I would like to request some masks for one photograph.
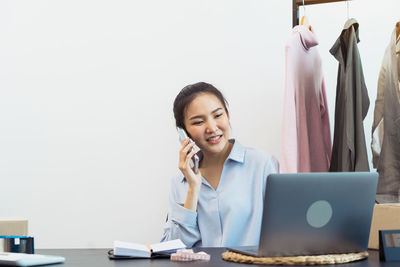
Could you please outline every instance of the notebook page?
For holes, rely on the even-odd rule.
[[[168,241],[150,245],[153,251],[154,252],[158,252],[174,250],[185,248],[186,248],[185,244],[179,239],[175,239],[175,240]]]

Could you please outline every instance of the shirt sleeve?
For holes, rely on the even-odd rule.
[[[372,128],[372,139],[371,144],[372,152],[373,160],[372,158],[374,168],[378,168],[379,164],[379,160],[382,146],[383,145],[384,127],[384,95],[386,71],[385,63],[389,60],[388,57],[388,53],[386,50],[385,54],[381,69],[379,74],[378,83],[377,97],[376,97],[374,113],[374,118]]]
[[[297,106],[296,99],[296,92],[298,85],[296,82],[296,58],[294,54],[293,48],[288,45],[285,49],[286,62],[285,63],[285,89],[283,107],[283,112],[281,140],[281,154],[280,158],[281,170],[284,173],[296,173],[298,170],[298,150],[297,119],[296,110]]]
[[[171,189],[169,197],[169,208],[167,221],[164,227],[164,233],[162,237],[161,242],[177,239],[180,239],[189,248],[194,246],[201,241],[201,237],[197,222],[197,212],[184,208],[183,205],[186,195],[186,187],[175,179],[173,179],[171,183]]]
[[[265,175],[268,176],[270,174],[275,173],[279,173],[279,163],[277,159],[274,157],[272,155],[265,170]]]
[[[269,156],[264,168],[263,181],[263,198],[261,199],[264,199],[265,195],[265,191],[267,180],[267,179],[270,174],[279,173],[279,164],[278,160],[274,157],[273,156]]]

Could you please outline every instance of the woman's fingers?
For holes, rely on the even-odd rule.
[[[192,149],[195,143],[194,142],[190,142],[190,139],[188,138],[182,142],[182,146],[180,150],[179,157],[179,167],[181,170],[185,168],[186,168],[187,162],[187,157],[189,153],[189,151],[191,152],[195,150],[190,151],[190,149]]]
[[[194,142],[187,143],[190,141],[185,140],[183,143],[180,153],[182,154],[180,155],[186,155],[188,152],[189,151],[192,149],[195,144]]]
[[[200,172],[196,166],[196,165],[195,161],[193,157],[195,156],[196,152],[197,151],[192,150],[191,152],[186,155],[184,166],[185,166],[184,173],[185,176],[188,181],[190,187],[191,186],[195,186],[197,189],[201,184],[201,176]],[[190,166],[190,162],[193,158],[194,167],[193,168]]]
[[[193,149],[188,153],[187,151],[183,150],[180,155],[179,168],[181,171],[187,174],[194,172],[196,174],[197,174],[197,170],[195,171],[193,170],[191,165],[190,162],[196,153],[197,152]],[[194,160],[193,158],[193,163],[195,164]],[[195,167],[194,165],[193,167]]]
[[[187,170],[191,170],[190,161],[192,157],[196,154],[196,151],[192,150],[190,153],[186,154],[186,151],[184,155],[181,155],[180,161],[179,163],[179,167],[182,171],[186,169]]]
[[[185,165],[191,164],[190,163],[190,161],[192,157],[197,153],[195,152],[197,151],[193,150],[188,154],[187,155],[185,161]]]
[[[185,148],[189,142],[191,140],[188,138],[186,139],[182,142],[182,145],[180,151],[181,152],[184,150],[182,149],[186,149]]]
[[[179,159],[179,168],[185,176],[189,183],[190,184],[197,186],[202,183],[201,182],[200,173],[196,165],[195,161],[193,157],[194,157],[197,151],[194,150],[193,147],[195,144],[194,142],[190,142],[190,138],[188,138],[182,142],[182,146],[180,150]],[[192,161],[192,157],[194,165],[192,169],[192,167],[190,161]]]

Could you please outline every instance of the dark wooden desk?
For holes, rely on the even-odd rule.
[[[198,267],[205,266],[223,266],[227,267],[244,266],[257,266],[255,265],[241,264],[229,262],[222,260],[221,254],[226,250],[223,248],[203,248],[202,250],[210,254],[212,259],[208,262],[173,262],[168,259],[153,259],[115,260],[108,260],[107,253],[108,249],[39,249],[35,251],[37,254],[41,254],[62,256],[66,258],[65,264],[53,265],[56,267],[129,267],[135,266],[139,267],[180,266],[178,267],[194,266]],[[400,262],[379,262],[379,255],[378,251],[369,251],[371,256],[366,260],[345,264],[338,265],[336,266],[351,267],[391,267],[400,266]],[[328,267],[333,265],[324,265]],[[259,266],[266,266],[264,265],[256,265]]]

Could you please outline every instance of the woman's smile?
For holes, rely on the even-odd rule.
[[[216,144],[220,143],[220,142],[222,139],[222,135],[215,135],[217,136],[213,136],[209,138],[207,138],[207,142],[210,144]]]

